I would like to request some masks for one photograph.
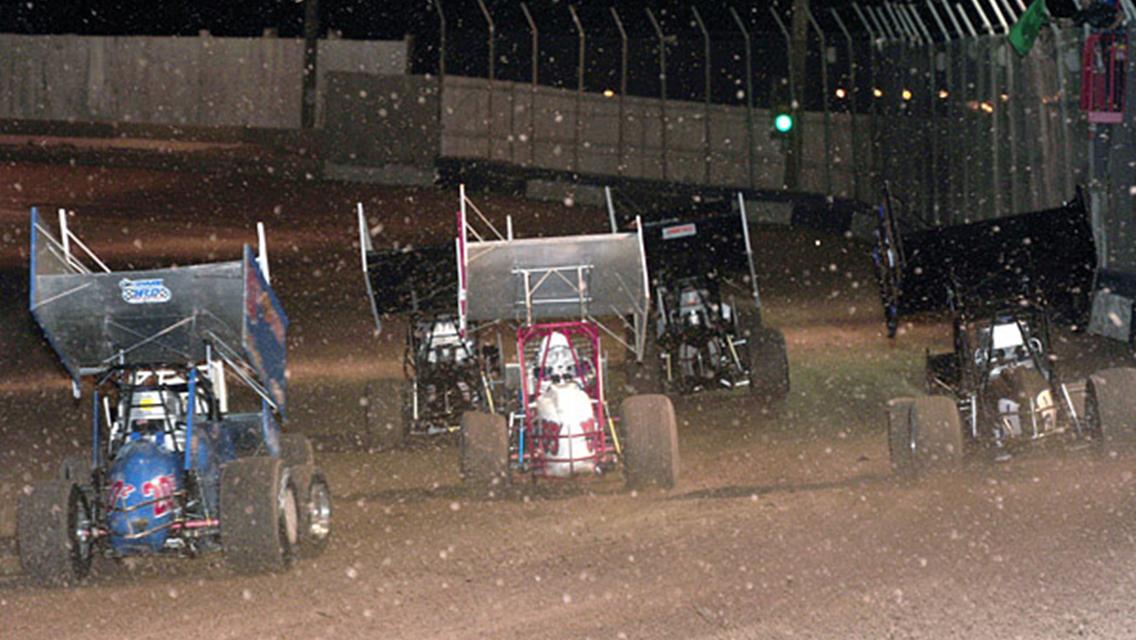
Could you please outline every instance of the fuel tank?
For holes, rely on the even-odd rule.
[[[111,464],[107,484],[107,521],[110,532],[110,541],[114,550],[121,555],[134,555],[158,552],[164,547],[177,511],[177,495],[180,491],[183,478],[179,463],[180,456],[146,438],[139,438],[129,442],[122,447]]]
[[[598,462],[596,448],[600,432],[595,417],[590,397],[574,382],[564,382],[550,385],[536,402],[538,416],[544,424],[543,442],[546,465],[543,472],[547,475],[558,477],[594,473]]]

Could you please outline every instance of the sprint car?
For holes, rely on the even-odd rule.
[[[620,333],[607,327],[599,317],[633,318],[634,344],[642,344],[649,304],[640,232],[521,239],[513,238],[511,222],[504,237],[493,230],[476,233],[467,216],[468,202],[463,190],[459,216],[457,309],[460,333],[473,322],[515,325],[516,361],[505,364],[505,387],[495,412],[469,411],[462,415],[460,447],[461,472],[467,486],[492,488],[512,481],[515,477],[567,479],[601,475],[621,469],[627,486],[674,486],[679,472],[678,437],[673,405],[665,395],[633,395],[622,400],[618,417],[608,407],[606,364],[602,340],[604,332],[618,341]]]
[[[327,545],[331,531],[331,496],[326,478],[316,464],[311,446],[302,435],[281,433],[279,422],[285,415],[285,334],[288,321],[270,285],[263,236],[258,258],[246,244],[241,260],[143,271],[111,271],[68,227],[67,215],[60,211],[58,238],[32,209],[30,311],[72,379],[77,398],[84,379],[93,381],[91,454],[63,460],[54,479],[38,481],[19,499],[17,537],[21,567],[29,577],[44,584],[67,585],[83,580],[97,556],[118,558],[158,554],[190,556],[219,551],[229,566],[244,573],[286,569],[299,553],[317,553]],[[241,382],[259,402],[259,410],[231,412],[227,378]]]

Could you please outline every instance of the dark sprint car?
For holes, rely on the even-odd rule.
[[[1027,300],[970,313],[958,312],[953,321],[954,350],[941,354],[927,354],[927,397],[893,399],[887,406],[889,443],[892,466],[901,475],[913,475],[929,467],[956,465],[967,451],[986,444],[1003,456],[1013,442],[1033,441],[1060,434],[1083,436],[1098,442],[1131,434],[1136,425],[1136,369],[1128,367],[1105,369],[1092,374],[1085,383],[1063,380],[1051,351],[1049,313]]]
[[[1060,434],[1084,436],[1098,442],[1130,433],[1136,426],[1136,368],[1115,368],[1098,371],[1083,382],[1063,380],[1051,349],[1050,329],[1055,314],[1069,322],[1081,319],[1091,287],[1094,253],[1087,209],[1080,197],[1060,208],[988,221],[901,234],[888,196],[879,212],[875,257],[881,278],[881,296],[891,336],[901,315],[947,308],[952,313],[953,349],[947,353],[926,355],[926,397],[892,399],[887,410],[891,463],[898,473],[911,476],[931,467],[957,465],[967,451],[981,450],[986,444],[1001,457],[1014,442],[1033,441]]]
[[[643,235],[654,304],[640,363],[631,363],[627,370],[629,383],[640,390],[684,394],[710,389],[747,389],[753,397],[767,401],[782,401],[789,393],[789,370],[784,336],[780,331],[764,326],[744,203],[739,193],[738,212],[686,218],[670,217],[644,223]],[[736,300],[722,293],[725,279],[738,273],[748,277],[753,305],[739,305]]]
[[[454,245],[450,243],[418,247],[375,250],[361,205],[359,205],[358,219],[362,266],[366,288],[378,332],[382,331],[382,318],[391,314],[406,315],[406,335],[402,362],[405,380],[395,389],[383,388],[372,394],[367,403],[369,432],[377,435],[380,447],[399,446],[408,435],[426,435],[455,432],[460,428],[461,415],[468,410],[494,411],[493,391],[499,367],[498,345],[478,345],[476,325],[461,336],[457,314],[457,265]],[[391,420],[392,411],[398,416]]]
[[[231,567],[244,573],[285,569],[299,552],[322,551],[330,536],[331,504],[327,482],[315,463],[311,446],[301,434],[281,434],[276,418],[285,416],[285,333],[288,322],[266,278],[267,257],[256,258],[247,245],[242,260],[145,271],[110,271],[67,227],[65,214],[60,216],[60,236],[54,237],[32,209],[30,310],[72,378],[77,398],[81,379],[94,379],[92,454],[63,461],[56,479],[36,482],[19,502],[17,530],[21,566],[32,579],[47,584],[73,584],[87,575],[95,555],[118,557],[158,554],[190,555],[219,550]],[[259,400],[259,412],[230,413],[226,374],[247,386],[244,401]]]

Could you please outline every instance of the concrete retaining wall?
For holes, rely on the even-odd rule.
[[[119,122],[212,127],[300,128],[303,51],[303,40],[270,38],[35,36],[0,34],[0,119],[47,120],[70,122]],[[317,114],[322,123],[324,77],[328,72],[353,71],[377,74],[405,74],[407,70],[407,42],[326,40],[319,42],[318,59],[320,97]]]
[[[663,107],[659,99],[626,96],[620,119],[620,99],[587,92],[578,99],[574,91],[507,82],[490,83],[482,78],[446,77],[442,100],[442,156],[457,158],[483,158],[525,166],[712,185],[781,189],[785,162],[780,142],[768,134],[769,113],[755,108],[754,117],[752,182],[747,149],[746,109],[712,104],[707,112],[703,103],[668,101],[665,108],[665,145],[663,129]],[[825,158],[830,162],[831,193],[845,197],[853,196],[851,120],[847,114],[832,114],[829,145],[825,146],[822,113],[806,113],[802,124],[806,141],[801,190],[826,193]],[[709,147],[706,132],[707,113],[709,122]]]

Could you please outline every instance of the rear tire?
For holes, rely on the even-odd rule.
[[[786,399],[790,390],[790,378],[787,351],[784,335],[779,330],[760,327],[750,327],[746,336],[749,356],[750,380],[750,392],[755,398],[767,402],[779,402]]]
[[[1091,375],[1087,381],[1085,409],[1088,433],[1096,440],[1103,442],[1132,440],[1136,434],[1136,368],[1126,368],[1103,369]]]
[[[620,408],[623,437],[623,459],[627,485],[631,488],[656,486],[670,489],[676,484],[679,472],[679,458],[677,428],[673,405],[667,396],[653,394],[632,396],[624,400]]]
[[[274,458],[256,457],[235,460],[224,467],[221,474],[220,503],[221,535],[226,563],[238,573],[276,572],[288,568],[294,559],[299,530],[296,490],[283,460]]]
[[[907,411],[907,421],[899,420],[903,413],[901,400],[895,411],[897,420],[892,421],[892,410],[889,406],[889,441],[893,457],[892,463],[897,472],[911,476],[918,475],[934,469],[949,469],[957,467],[961,462],[963,451],[963,434],[959,412],[955,400],[946,396],[927,396],[913,399]]]
[[[76,584],[88,575],[92,559],[91,513],[89,505],[78,485],[70,481],[54,480],[34,484],[30,494],[21,495],[18,506],[17,533],[20,563],[23,571],[38,583],[50,586],[68,586]]]
[[[509,468],[508,431],[505,417],[495,414],[473,411],[462,414],[460,438],[460,468],[463,481],[467,486],[480,487],[490,487],[508,482]]]

